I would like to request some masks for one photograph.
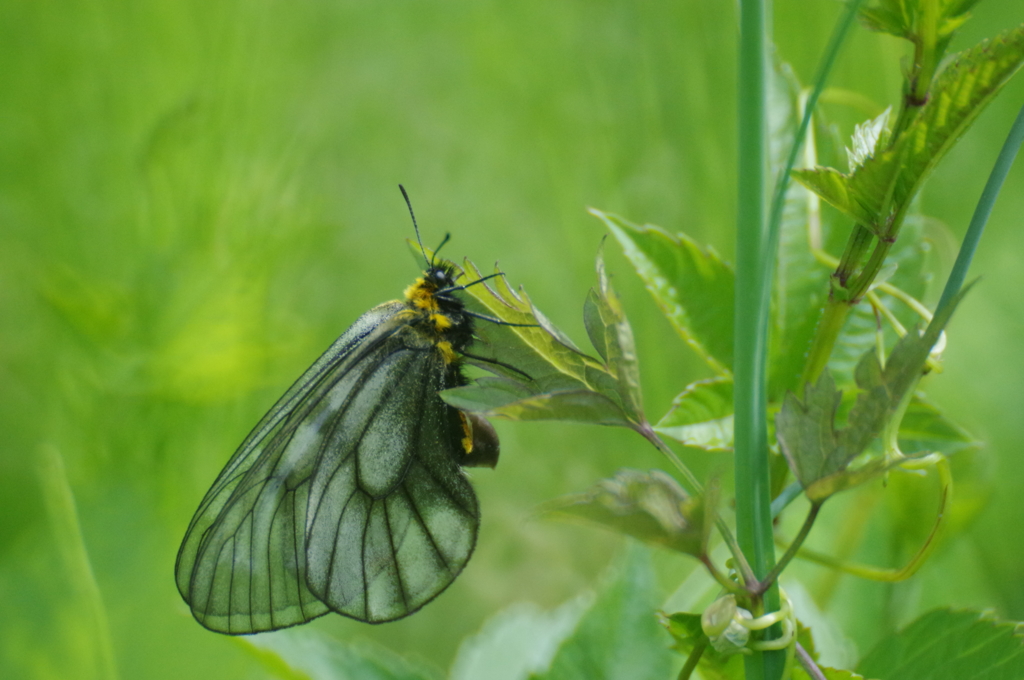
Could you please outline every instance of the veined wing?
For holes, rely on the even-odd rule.
[[[416,338],[417,330],[408,327],[387,342],[389,368],[368,375],[351,407],[337,414],[310,484],[306,539],[307,583],[311,592],[336,612],[375,624],[410,615],[442,592],[464,568],[475,546],[479,520],[478,500],[457,462],[465,454],[461,442],[464,434],[458,412],[443,402],[437,394],[451,378],[433,347]]]
[[[403,326],[394,316],[406,306],[399,302],[384,304],[365,313],[310,367],[267,413],[234,454],[198,508],[179,551],[176,567],[177,586],[198,620],[207,628],[226,633],[249,633],[297,625],[330,611],[306,586],[305,541],[310,483],[324,439],[319,435],[321,425],[359,394],[354,388],[364,374],[374,374],[387,356],[387,341]]]

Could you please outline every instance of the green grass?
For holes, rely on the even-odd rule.
[[[401,3],[169,1],[0,2],[0,468],[0,677],[108,678],[103,618],[121,678],[259,677],[258,662],[241,643],[204,631],[193,621],[173,586],[173,558],[192,511],[233,448],[284,388],[364,309],[399,294],[419,271],[403,240],[413,235],[397,183],[409,188],[428,246],[453,233],[445,254],[499,264],[555,322],[583,342],[581,311],[603,232],[588,205],[685,232],[732,258],[735,215],[735,19],[732,3]],[[922,590],[840,580],[832,606],[863,650],[875,640],[878,616],[907,619],[936,602],[987,607],[1024,619],[1023,550],[1007,519],[1023,517],[1020,413],[1024,411],[1019,214],[1024,213],[1024,168],[1012,170],[971,271],[985,276],[951,324],[946,373],[929,379],[934,398],[985,439],[991,497],[966,535],[941,548],[921,574]],[[524,599],[552,607],[581,592],[618,550],[618,540],[590,529],[529,520],[537,502],[582,489],[621,466],[664,466],[656,452],[630,433],[573,424],[498,424],[504,451],[497,471],[473,473],[484,514],[481,543],[466,572],[440,600],[406,621],[373,628],[329,616],[313,625],[344,639],[369,639],[447,669],[461,639],[508,603]],[[961,235],[1024,92],[1018,78],[994,104],[926,186],[922,208]],[[701,364],[674,335],[611,242],[607,262],[636,333],[647,408],[656,419],[686,382],[702,376]],[[774,21],[779,50],[809,82],[840,7],[835,2],[778,1]],[[856,29],[832,81],[886,103],[896,95],[895,42]],[[1024,10],[983,2],[954,50],[1024,19]],[[48,508],[54,450],[63,459],[81,530]],[[667,594],[692,567],[688,561],[658,554],[658,568]],[[852,502],[827,509],[813,538],[824,543]],[[726,466],[725,458],[682,452],[697,473]],[[882,542],[864,547],[860,558],[897,561]],[[826,577],[818,567],[798,567],[811,584]],[[846,126],[859,117],[828,108]],[[92,576],[105,614],[97,616]],[[81,547],[93,574],[82,574]]]

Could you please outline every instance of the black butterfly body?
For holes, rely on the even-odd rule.
[[[485,420],[467,415],[444,403],[437,392],[465,384],[460,359],[473,341],[473,318],[452,291],[457,289],[453,267],[429,263],[427,272],[405,291],[405,299],[385,303],[366,312],[310,367],[261,420],[237,450],[202,501],[186,533],[175,564],[178,589],[200,624],[214,631],[243,635],[296,625],[332,611],[372,624],[390,621],[412,614],[443,591],[464,568],[474,549],[480,519],[476,496],[461,466],[496,464],[498,447],[496,433]]]

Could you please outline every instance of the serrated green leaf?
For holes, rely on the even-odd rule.
[[[618,216],[591,208],[590,213],[601,219],[616,238],[656,302],[680,336],[719,374],[726,375],[731,371],[733,345],[733,301],[734,273],[712,248],[703,248],[683,234],[672,235],[653,225],[637,226]]]
[[[611,287],[605,271],[603,259],[599,253],[596,261],[599,288],[590,290],[585,305],[584,316],[586,328],[592,343],[601,355],[609,371],[616,377],[618,392],[628,416],[636,423],[642,419],[642,402],[638,364],[632,330],[616,293]]]
[[[891,467],[888,461],[877,461],[849,474],[846,480],[840,474],[853,459],[865,450],[871,441],[894,415],[907,392],[916,384],[929,353],[966,290],[938,313],[922,334],[913,329],[893,349],[883,369],[873,351],[866,352],[856,370],[856,381],[860,391],[847,419],[847,427],[836,430],[835,417],[841,398],[841,392],[837,391],[830,372],[824,372],[815,385],[806,385],[802,401],[789,392],[776,421],[778,439],[791,468],[812,501],[824,500],[830,494],[884,472]]]
[[[776,428],[778,440],[794,474],[806,489],[813,482],[841,470],[848,461],[844,460],[838,448],[837,436],[834,427],[835,416],[841,399],[841,392],[836,389],[830,372],[825,370],[814,385],[806,384],[802,401],[791,392],[786,395],[782,408],[776,418]]]
[[[261,634],[244,637],[245,642],[261,652],[275,655],[283,663],[290,674],[284,677],[306,677],[312,680],[438,680],[441,676],[431,668],[416,664],[385,648],[367,643],[346,643],[309,628],[296,629],[292,628],[268,634]]]
[[[902,12],[896,11],[889,5],[893,4],[884,2],[880,5],[875,7],[865,7],[860,10],[860,17],[865,26],[871,31],[887,33],[899,37],[904,37],[909,33],[909,28],[904,19]]]
[[[888,123],[891,113],[891,107],[885,109],[881,114],[874,118],[857,125],[851,139],[851,147],[847,147],[847,152],[850,171],[854,171],[875,154],[876,150],[884,146],[888,139]]]
[[[915,42],[920,42],[922,12],[924,11],[923,3],[918,0],[883,0],[876,6],[862,9],[860,13],[862,21],[869,30],[886,33]],[[939,2],[936,31],[939,38],[944,38],[937,43],[937,53],[940,57],[944,53],[948,39],[969,17],[968,13],[979,0],[943,0]]]
[[[513,292],[502,275],[468,287],[463,292],[469,310],[506,322],[502,324],[479,321],[475,326],[476,334],[484,341],[474,346],[474,353],[490,359],[496,347],[500,347],[503,360],[529,376],[534,382],[543,380],[548,389],[588,388],[597,391],[602,384],[607,385],[613,381],[612,377],[599,361],[582,353],[571,341],[535,309],[524,290]],[[458,272],[456,281],[461,285],[484,279],[483,273],[471,262],[465,259],[463,271]],[[522,374],[515,371],[504,371],[515,380],[523,378]]]
[[[827,201],[859,223],[877,230],[884,225],[892,213],[905,206],[913,198],[921,184],[935,166],[1024,62],[1024,26],[1004,32],[996,38],[959,53],[936,79],[929,93],[929,99],[912,122],[885,152],[876,153],[848,176],[830,168],[818,168],[793,173],[797,178]]]
[[[497,400],[486,401],[495,394],[490,388],[492,380],[484,378],[477,381],[477,385],[440,392],[441,396],[450,404],[461,410],[480,412],[487,416],[500,417],[512,420],[562,420],[594,424],[629,427],[633,424],[619,406],[604,395],[586,390],[563,390],[521,397],[515,400],[502,403]]]
[[[1020,623],[1000,621],[979,612],[942,609],[927,613],[895,635],[888,635],[858,663],[857,671],[863,675],[881,680],[1014,680],[1024,677],[1024,647],[1021,636],[1014,631]]]
[[[674,649],[686,655],[694,645],[707,637],[702,629],[701,614],[680,612],[669,615],[663,613],[659,620],[676,642]]]
[[[535,680],[591,680],[596,677],[611,680],[631,680],[635,678],[669,678],[672,660],[667,637],[654,617],[658,592],[648,549],[634,543],[628,549],[614,576],[599,591],[595,604],[582,618],[574,634],[561,645],[548,671],[531,677]]]
[[[672,407],[656,426],[655,430],[686,445],[713,451],[727,451],[733,448],[733,383],[731,378],[721,377],[692,383],[674,399]]]
[[[714,522],[715,486],[710,484],[702,497],[690,497],[673,477],[659,470],[642,471],[630,469],[620,469],[613,478],[601,480],[585,493],[557,499],[540,508],[546,514],[587,520],[644,541],[697,557],[705,554],[710,530]]]
[[[863,205],[865,198],[853,195],[849,176],[833,168],[817,166],[812,169],[799,169],[793,171],[792,176],[806,187],[817,194],[826,201],[858,223],[866,225],[874,224],[877,212]]]
[[[868,158],[850,174],[843,174],[830,168],[816,168],[810,172],[818,175],[824,173],[830,194],[824,194],[809,183],[809,188],[816,191],[820,196],[860,224],[876,232],[885,224],[890,213],[895,211],[893,206],[898,205],[897,188],[904,166],[905,157],[909,151],[908,145],[899,143],[903,135],[891,148],[880,151]],[[803,180],[804,176],[802,171],[798,179]],[[817,181],[821,182],[822,178],[818,176]]]
[[[895,156],[902,156],[902,167],[894,196],[894,203],[901,206],[911,199],[922,182],[938,162],[967,129],[1024,62],[1024,25],[1004,32],[992,40],[985,41],[956,55],[950,65],[946,67],[936,79],[929,91],[929,99],[910,126],[901,134],[893,149],[905,148],[905,152],[895,154],[893,158],[880,161],[878,169],[869,169],[869,162],[864,168],[866,178],[875,173],[888,174],[883,165],[896,161]],[[855,173],[854,184],[861,183]]]
[[[440,396],[457,408],[490,416],[521,420],[572,420],[609,425],[633,426],[640,421],[638,387],[634,384],[628,389],[630,378],[636,379],[635,363],[630,366],[623,345],[632,340],[628,325],[622,315],[609,323],[613,329],[614,351],[609,353],[615,367],[582,353],[535,308],[524,291],[512,292],[502,275],[469,286],[462,291],[468,310],[504,323],[478,321],[474,332],[480,340],[466,361],[501,375],[481,378],[469,385],[444,391]],[[466,260],[456,279],[462,286],[485,278],[475,265]],[[596,318],[612,317],[607,300],[608,286],[603,297],[598,296]],[[604,351],[609,352],[607,340]]]

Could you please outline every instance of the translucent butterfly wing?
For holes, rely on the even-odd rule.
[[[274,405],[237,450],[199,506],[180,548],[176,566],[176,580],[180,592],[202,625],[221,632],[240,633],[270,630],[302,623],[330,611],[327,606],[310,593],[306,585],[304,540],[310,479],[319,453],[309,426],[301,427],[315,409],[322,412],[327,404],[323,397],[345,376],[371,367],[372,352],[398,328],[393,318],[405,305],[393,302],[368,311],[333,344]]]
[[[475,496],[456,462],[459,423],[457,414],[436,397],[446,378],[432,347],[414,330],[395,317],[406,305],[390,302],[366,313],[296,382],[256,427],[229,462],[201,504],[181,546],[176,571],[179,589],[202,625],[221,632],[246,633],[276,629],[305,622],[332,609],[365,621],[391,620],[415,611],[447,586],[463,568],[472,551],[479,519]]]
[[[370,412],[348,409],[335,427],[341,441],[327,448],[315,472],[310,493],[307,539],[308,585],[312,592],[335,611],[371,623],[390,621],[413,613],[445,589],[463,569],[474,548],[480,516],[474,492],[455,460],[464,454],[460,443],[463,433],[458,415],[436,395],[446,384],[433,348],[424,351],[411,328],[389,340],[392,350],[378,376],[399,372],[406,377],[401,387],[392,382],[375,383],[372,375],[362,389],[377,398],[360,400]],[[408,423],[397,429],[392,423]]]

